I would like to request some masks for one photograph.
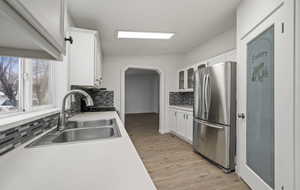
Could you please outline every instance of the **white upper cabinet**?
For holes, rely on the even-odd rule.
[[[60,60],[65,52],[64,29],[64,19],[65,11],[64,0],[0,0],[0,23],[1,27],[0,36],[0,55],[24,57],[43,58],[47,59]]]
[[[184,90],[186,85],[185,86],[186,80],[186,75],[185,70],[180,70],[178,73],[178,86],[179,90]]]
[[[19,1],[27,10],[38,22],[32,22],[33,26],[36,24],[35,28],[61,51],[65,52],[64,33],[64,18],[65,10],[64,1],[62,0],[15,0],[16,2]],[[24,16],[29,13],[24,12]],[[30,22],[30,17],[28,14],[28,19]],[[22,11],[22,8],[19,9]]]
[[[190,90],[193,90],[194,80],[194,68],[192,67],[190,68],[188,68],[187,71],[187,81],[186,88]]]
[[[69,32],[73,39],[73,43],[70,47],[70,84],[73,85],[96,86],[99,87],[102,81],[102,59],[101,48],[100,44],[99,35],[97,31],[83,29],[77,28],[71,28]]]
[[[194,66],[193,66],[186,69],[180,70],[178,72],[178,90],[181,91],[193,91],[193,87],[194,71]]]

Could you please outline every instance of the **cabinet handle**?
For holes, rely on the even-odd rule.
[[[69,44],[73,44],[73,40],[72,36],[69,36],[69,38],[65,37],[64,40],[65,41],[67,42],[68,41],[71,43]]]
[[[243,113],[239,113],[238,116],[238,118],[243,119],[245,119],[245,114]]]

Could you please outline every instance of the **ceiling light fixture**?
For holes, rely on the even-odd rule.
[[[174,35],[174,33],[167,33],[149,32],[140,32],[122,31],[118,31],[118,39],[165,39],[163,40],[171,39]]]

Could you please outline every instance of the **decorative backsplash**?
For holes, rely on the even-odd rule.
[[[172,105],[193,105],[194,103],[194,93],[192,92],[170,92],[169,95],[169,104]]]
[[[71,89],[78,89],[83,90],[89,94],[92,98],[94,102],[94,107],[113,107],[114,105],[114,92],[101,89],[88,87],[81,86],[77,86],[73,85],[75,86],[71,86]],[[84,108],[84,101],[81,101],[82,97],[81,95],[76,95],[75,97],[76,101],[72,103],[72,110],[81,111],[82,109],[82,105]]]
[[[57,126],[59,118],[59,114],[55,114],[50,116],[49,116],[21,125],[7,130],[1,131],[1,127],[0,130],[0,156],[12,150],[22,144],[28,141],[42,133],[47,130],[55,126]]]

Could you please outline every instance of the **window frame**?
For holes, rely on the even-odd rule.
[[[45,110],[55,108],[56,102],[55,96],[56,96],[55,84],[54,65],[50,60],[46,60],[48,63],[49,67],[49,71],[48,75],[49,79],[49,92],[51,92],[50,99],[50,103],[46,105],[41,105],[33,106],[32,99],[33,92],[32,90],[33,80],[32,71],[33,67],[32,66],[32,62],[27,58],[21,58],[20,56],[19,61],[19,75],[18,98],[19,102],[17,111],[6,112],[0,113],[0,118],[10,117],[19,114],[27,113]]]

